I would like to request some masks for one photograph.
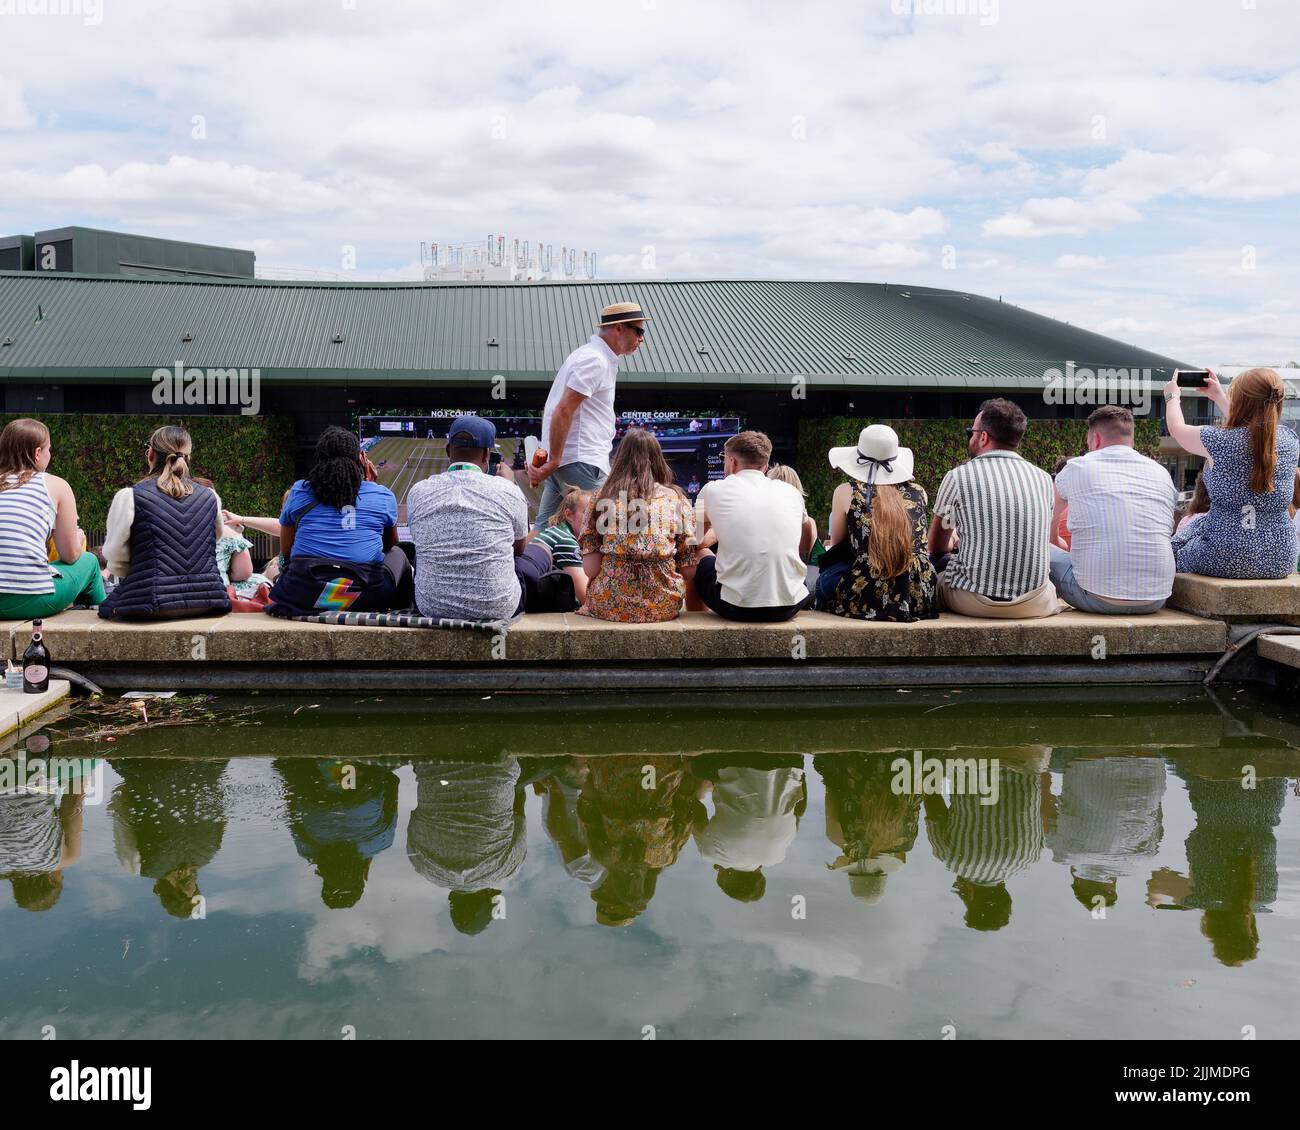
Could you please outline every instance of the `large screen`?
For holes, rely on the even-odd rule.
[[[375,466],[379,482],[393,490],[397,498],[400,533],[406,538],[408,492],[414,483],[446,469],[446,435],[452,420],[465,412],[443,411],[425,415],[366,414],[357,419],[362,446]],[[704,483],[723,476],[722,455],[725,440],[741,431],[741,420],[737,416],[691,417],[665,412],[622,413],[616,425],[615,447],[630,427],[645,427],[657,436],[677,483],[693,501]],[[531,435],[541,438],[541,416],[491,416],[497,431],[497,445],[506,464],[516,472],[516,480],[528,499],[530,519],[536,515],[542,489],[529,486],[524,463],[524,437]]]

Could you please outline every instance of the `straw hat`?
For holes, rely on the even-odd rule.
[[[601,311],[598,326],[602,327],[627,322],[649,320],[638,303],[634,302],[621,302],[604,307]]]
[[[914,461],[912,449],[899,446],[897,433],[887,425],[875,424],[862,429],[857,447],[838,447],[830,449],[828,456],[830,464],[853,478],[876,485],[890,485],[910,481],[913,475]]]

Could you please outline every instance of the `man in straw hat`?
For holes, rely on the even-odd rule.
[[[614,402],[619,357],[634,353],[644,337],[647,317],[636,302],[618,302],[602,309],[596,333],[568,356],[554,379],[544,408],[541,443],[546,455],[544,464],[527,467],[530,484],[545,483],[535,524],[540,530],[558,509],[565,489],[573,485],[587,491],[599,490],[609,472],[611,451],[616,429]]]

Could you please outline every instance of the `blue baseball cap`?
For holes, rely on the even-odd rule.
[[[476,416],[460,416],[453,421],[447,433],[447,444],[451,446],[492,450],[496,448],[496,428],[490,420]]]

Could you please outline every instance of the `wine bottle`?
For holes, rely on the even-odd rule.
[[[49,681],[50,654],[43,641],[42,621],[38,619],[33,621],[33,630],[30,643],[23,654],[23,689],[25,693],[34,694],[43,693],[48,689]]]

